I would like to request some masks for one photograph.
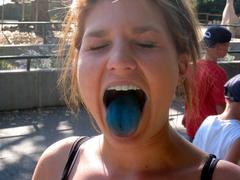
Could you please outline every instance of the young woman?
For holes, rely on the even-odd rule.
[[[77,106],[82,102],[94,118],[102,134],[88,139],[80,140],[76,137],[67,138],[50,146],[43,154],[38,163],[33,176],[33,180],[86,179],[168,179],[183,179],[188,180],[211,179],[220,180],[228,178],[233,180],[240,178],[240,171],[239,167],[225,161],[219,161],[195,148],[189,143],[180,137],[169,124],[168,117],[169,109],[177,87],[183,82],[188,96],[186,72],[190,63],[197,59],[198,49],[198,42],[196,28],[197,26],[191,9],[186,1],[181,0],[77,0],[69,20],[69,25],[75,25],[68,60],[64,67],[72,67],[65,69],[62,80],[70,85],[69,104]],[[76,143],[82,144],[77,147]]]

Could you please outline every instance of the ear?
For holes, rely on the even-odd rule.
[[[178,64],[179,72],[179,76],[182,80],[182,77],[184,80],[187,73],[189,67],[189,63],[190,59],[189,55],[185,53],[179,55]]]

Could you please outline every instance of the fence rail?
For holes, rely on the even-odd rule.
[[[222,16],[221,14],[217,14],[205,13],[198,13],[197,15],[200,23],[208,24],[210,20],[219,20],[217,21],[221,20]]]
[[[240,24],[234,24],[230,25],[222,24],[208,24],[200,23],[200,25],[206,27],[220,25],[218,26],[231,27],[236,28],[240,27]]]
[[[61,24],[64,22],[59,22],[45,21],[9,21],[3,20],[5,21],[0,21],[0,24],[4,24],[2,25],[6,24],[4,25],[14,24],[18,25],[23,24],[29,24],[27,25],[31,24],[29,25],[35,24],[33,25],[44,24],[42,25],[47,24]]]
[[[31,60],[34,59],[43,59],[52,58],[56,58],[59,56],[55,55],[43,55],[31,56],[27,56],[29,55],[23,56],[10,55],[8,56],[0,56],[0,62],[4,60],[10,61],[17,60],[27,60],[27,66],[26,70],[29,71],[30,71],[31,65]],[[228,53],[231,54],[240,54],[240,50],[229,50]],[[234,61],[239,62],[238,60],[234,60]]]
[[[6,60],[10,61],[15,60],[27,60],[27,66],[26,70],[29,71],[30,71],[31,65],[31,60],[34,59],[42,59],[53,58],[57,58],[57,55],[40,55],[38,56],[0,56],[0,61],[2,60]]]

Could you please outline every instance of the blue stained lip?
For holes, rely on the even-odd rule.
[[[133,90],[127,91],[117,91],[111,90],[106,96],[104,100],[105,100],[106,110],[107,108],[106,115],[106,121],[109,128],[114,134],[118,136],[125,137],[130,135],[134,133],[137,129],[139,125],[144,104],[145,104],[145,94],[142,94],[142,92]]]

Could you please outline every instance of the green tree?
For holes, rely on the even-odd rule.
[[[226,0],[197,0],[197,2],[196,3],[198,12],[205,13],[209,13],[222,14],[223,11],[226,4]],[[240,12],[240,0],[235,0],[234,4],[235,8],[236,14],[239,14]]]

